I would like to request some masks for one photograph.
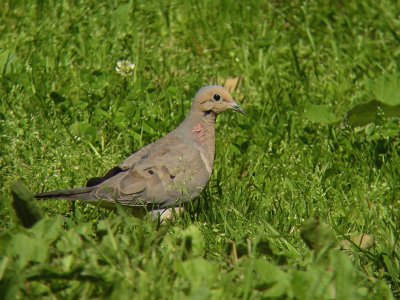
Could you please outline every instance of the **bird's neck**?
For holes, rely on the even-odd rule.
[[[203,112],[196,109],[192,109],[187,117],[181,125],[181,129],[185,131],[181,133],[184,134],[187,139],[199,145],[203,149],[203,154],[207,155],[207,160],[213,161],[215,153],[215,127],[216,117],[215,113],[211,112]]]

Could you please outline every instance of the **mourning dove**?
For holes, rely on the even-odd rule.
[[[100,202],[101,206],[111,208],[118,202],[123,206],[131,208],[134,214],[143,209],[153,213],[153,216],[166,214],[171,216],[171,208],[181,209],[179,207],[197,196],[207,184],[211,176],[215,153],[215,125],[217,115],[227,110],[233,110],[244,114],[243,110],[238,106],[226,89],[220,86],[205,86],[198,91],[194,98],[190,112],[183,122],[174,130],[162,138],[134,153],[120,164],[109,171],[105,176],[89,179],[85,187],[66,190],[60,190],[41,193],[34,195],[38,199],[48,199],[81,200],[87,202]]]

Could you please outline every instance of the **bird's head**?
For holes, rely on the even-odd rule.
[[[229,92],[223,87],[214,85],[215,86],[206,86],[200,89],[195,96],[194,103],[197,106],[199,106],[202,112],[207,113],[213,112],[217,115],[227,110],[233,110],[238,112],[242,114],[246,114],[240,107],[233,99]]]

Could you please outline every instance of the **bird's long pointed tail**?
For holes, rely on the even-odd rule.
[[[50,199],[74,200],[89,200],[89,201],[94,199],[91,193],[96,187],[94,186],[92,187],[85,187],[66,190],[60,190],[50,191],[36,194],[33,196],[37,199],[41,199],[43,200]]]

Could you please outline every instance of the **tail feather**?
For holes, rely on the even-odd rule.
[[[78,188],[67,190],[58,190],[35,194],[34,197],[37,199],[52,199],[73,200],[88,200],[86,201],[94,200],[94,198],[91,194],[91,193],[96,187],[94,186],[92,187],[88,187]]]

